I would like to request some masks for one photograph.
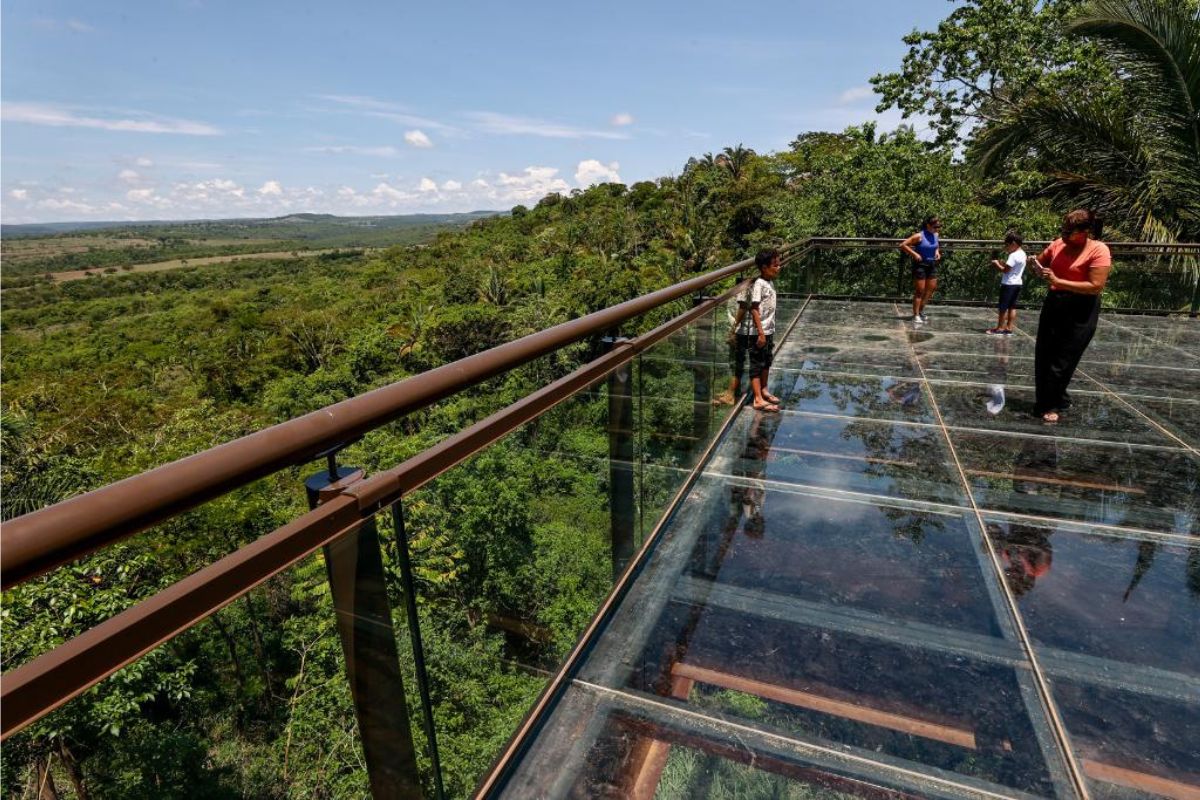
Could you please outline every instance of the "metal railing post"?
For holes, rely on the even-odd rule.
[[[416,587],[412,569],[408,538],[404,522],[402,501],[398,501],[392,506],[398,558],[416,674],[434,780],[435,800],[444,800],[444,791],[435,723],[433,712],[416,599]]]
[[[694,322],[694,330],[695,338],[693,352],[695,363],[693,367],[693,435],[696,439],[699,447],[703,448],[712,420],[712,398],[714,374],[713,357],[715,352],[713,317],[707,313]],[[702,293],[693,297],[693,308],[714,298]]]
[[[611,553],[614,580],[618,578],[632,559],[636,546],[636,518],[633,429],[632,372],[630,363],[626,363],[611,372],[607,380],[608,402],[609,482]],[[609,336],[603,341],[610,349],[624,339]]]
[[[408,713],[386,586],[382,555],[375,521],[373,516],[349,534],[325,545],[323,549],[339,635],[342,645],[372,795],[375,800],[423,797]],[[310,476],[304,484],[311,509],[363,478],[362,470],[337,466],[334,451],[327,454],[329,468]]]

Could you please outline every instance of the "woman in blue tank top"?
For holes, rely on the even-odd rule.
[[[912,275],[914,283],[913,310],[913,322],[920,325],[928,321],[923,311],[937,287],[937,263],[941,260],[939,233],[941,226],[940,220],[936,215],[925,218],[920,230],[903,241],[900,246],[901,251],[913,259]]]

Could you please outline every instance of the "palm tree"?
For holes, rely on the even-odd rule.
[[[1068,26],[1066,34],[1096,43],[1120,80],[1123,98],[1070,98],[1045,94],[1029,96],[999,121],[986,127],[971,148],[970,158],[985,176],[998,175],[1014,158],[1031,157],[1050,178],[1046,191],[1061,200],[1095,209],[1120,231],[1147,241],[1197,241],[1200,236],[1200,5],[1192,0],[1090,0]]]
[[[726,169],[735,182],[741,177],[755,152],[739,143],[736,147],[725,147],[722,152],[716,159],[716,163]]]

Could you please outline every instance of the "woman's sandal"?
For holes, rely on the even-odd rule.
[[[763,396],[764,400],[771,404],[777,404],[780,402],[780,398],[765,392],[764,391]]]
[[[760,406],[756,404],[751,405],[755,411],[771,412],[777,412],[780,410],[779,406],[772,403],[766,403]]]

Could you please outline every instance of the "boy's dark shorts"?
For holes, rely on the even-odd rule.
[[[912,279],[919,280],[932,279],[937,277],[937,262],[933,261],[927,262],[923,261],[912,266]]]
[[[737,334],[734,340],[728,344],[729,352],[729,365],[732,373],[732,377],[740,382],[745,370],[748,351],[753,348],[755,336],[741,334]]]
[[[757,336],[746,338],[751,339],[749,351],[750,355],[750,374],[753,376],[769,368],[773,361],[773,333],[765,337],[766,341],[765,346],[761,348],[757,347]]]
[[[998,310],[1002,312],[1018,308],[1018,301],[1019,295],[1022,289],[1022,285],[1002,285],[1000,291],[998,306]]]

